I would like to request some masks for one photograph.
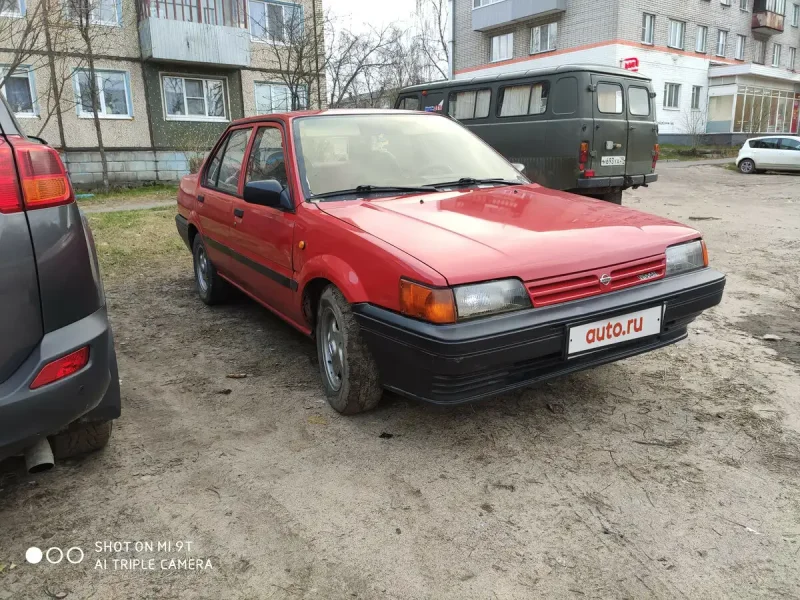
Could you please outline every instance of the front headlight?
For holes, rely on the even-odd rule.
[[[478,317],[519,310],[532,307],[530,298],[522,282],[516,279],[508,279],[479,284],[464,285],[454,288],[456,306],[459,320],[471,319]]]
[[[680,244],[666,248],[666,276],[674,275],[688,272],[708,266],[708,260],[704,242],[701,240],[697,240],[690,242]]]

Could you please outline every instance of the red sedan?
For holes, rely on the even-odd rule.
[[[221,301],[233,285],[316,341],[322,380],[331,406],[349,415],[375,407],[384,389],[439,404],[452,404],[489,397],[545,379],[657,349],[687,337],[687,325],[706,309],[720,303],[726,278],[708,266],[707,248],[696,230],[672,221],[605,202],[547,189],[532,183],[488,145],[455,122],[441,115],[396,111],[326,111],[258,116],[231,123],[198,173],[182,179],[178,201],[177,229],[193,253],[198,294],[207,305]]]

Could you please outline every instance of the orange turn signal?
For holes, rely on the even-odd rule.
[[[453,294],[450,289],[433,289],[417,283],[400,279],[400,309],[403,314],[437,324],[454,323],[456,319],[456,314]]]
[[[702,253],[704,266],[708,267],[709,263],[709,259],[707,247],[705,241],[701,240]]]

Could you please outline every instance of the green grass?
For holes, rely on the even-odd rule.
[[[78,198],[79,204],[84,205],[109,201],[123,201],[128,200],[151,201],[168,200],[175,199],[177,195],[178,186],[173,184],[155,184],[138,187],[130,188],[114,188],[107,192],[92,191],[86,192],[77,190],[75,194],[92,193],[95,195],[90,198]]]
[[[131,273],[136,270],[145,272],[154,266],[162,266],[167,263],[172,263],[183,258],[189,259],[190,255],[175,226],[175,208],[168,208],[91,214],[87,215],[95,239],[98,256],[104,277],[112,278]]]
[[[738,156],[739,147],[723,146],[697,146],[697,154],[693,154],[691,146],[668,144],[660,144],[660,159],[667,160],[679,160],[684,161],[701,160],[711,158],[726,158]]]

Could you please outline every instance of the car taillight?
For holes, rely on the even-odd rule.
[[[35,209],[67,204],[73,201],[73,196],[70,184],[63,164],[57,152],[51,147],[26,143],[15,148],[25,209]]]
[[[36,389],[64,378],[81,370],[88,364],[89,358],[89,345],[49,363],[42,368],[34,380],[30,385],[30,389]]]
[[[583,142],[580,144],[579,161],[579,170],[584,171],[587,162],[589,158],[589,142]]]
[[[22,210],[19,194],[19,190],[12,148],[3,138],[0,138],[0,213],[7,213],[18,212]]]
[[[654,147],[652,155],[652,169],[655,169],[657,161],[659,160],[660,152],[660,148],[659,144],[655,144]]]

